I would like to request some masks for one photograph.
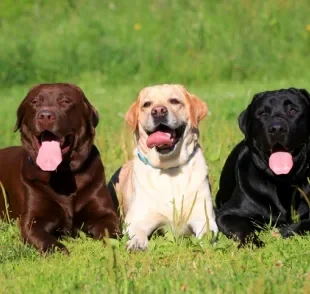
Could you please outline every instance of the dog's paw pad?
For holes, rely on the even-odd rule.
[[[126,246],[128,251],[145,251],[148,247],[148,239],[146,238],[134,238],[128,241],[127,240]]]

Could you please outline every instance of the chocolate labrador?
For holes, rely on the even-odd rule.
[[[303,234],[310,231],[310,187],[308,179],[310,175],[309,165],[310,161],[310,96],[306,90],[291,88],[256,94],[251,103],[239,117],[239,126],[245,136],[244,140],[235,147],[226,162],[220,180],[220,188],[216,197],[217,211],[217,223],[220,231],[229,237],[233,237],[241,242],[241,246],[251,239],[258,246],[263,245],[254,232],[262,229],[267,223],[279,227],[283,238],[296,234]]]
[[[67,253],[66,247],[58,241],[58,237],[65,235],[74,236],[77,230],[81,229],[88,234],[97,239],[107,236],[115,237],[119,229],[119,220],[114,206],[106,185],[103,165],[98,151],[94,144],[95,128],[98,123],[98,116],[96,111],[89,102],[81,89],[74,85],[58,83],[56,84],[41,84],[31,89],[18,108],[15,131],[20,130],[21,134],[22,147],[11,147],[0,150],[0,180],[6,191],[6,195],[0,195],[0,208],[3,217],[8,213],[11,218],[20,218],[21,233],[24,241],[34,246],[41,252],[51,251],[57,248]],[[5,197],[7,198],[8,210],[5,209]]]

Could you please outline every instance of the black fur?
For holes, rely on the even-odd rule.
[[[254,232],[259,231],[268,223],[279,227],[283,238],[296,234],[304,234],[310,231],[310,211],[308,201],[296,187],[302,190],[309,200],[310,188],[308,181],[310,174],[309,168],[310,156],[309,141],[310,133],[310,96],[306,90],[291,88],[275,91],[265,92],[255,95],[252,101],[245,111],[239,117],[239,125],[246,138],[233,149],[225,164],[220,178],[220,188],[216,196],[217,214],[217,222],[220,232],[239,241],[241,246],[251,241],[258,246],[264,245]],[[285,175],[277,175],[269,168],[268,159],[275,148],[290,152],[293,156],[294,165],[291,171]],[[293,221],[292,210],[298,215],[299,219],[297,223]]]
[[[108,189],[114,205],[117,211],[119,212],[119,203],[115,189],[116,184],[120,183],[119,182],[119,177],[121,170],[121,166],[113,175],[108,183]]]

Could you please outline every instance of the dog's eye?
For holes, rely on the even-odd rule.
[[[171,98],[169,101],[170,103],[175,105],[180,104],[180,101],[179,100],[175,98]]]
[[[143,108],[147,108],[150,107],[152,103],[148,101],[149,102],[145,102],[142,106]]]
[[[292,108],[292,109],[289,110],[289,115],[291,116],[295,116],[297,114],[297,110]]]
[[[44,102],[44,96],[40,94],[32,99],[30,103],[32,104],[30,105],[37,106]]]
[[[63,104],[70,104],[71,102],[71,101],[67,99],[63,99],[58,103]]]
[[[266,117],[268,115],[266,111],[262,110],[263,111],[259,111],[257,114],[258,117]]]

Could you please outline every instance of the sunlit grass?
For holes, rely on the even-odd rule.
[[[211,244],[211,237],[207,236],[200,242],[195,237],[183,238],[178,236],[168,228],[165,236],[155,236],[150,240],[148,252],[128,254],[125,246],[127,238],[112,241],[105,248],[101,242],[89,239],[82,232],[79,238],[74,239],[68,238],[63,241],[71,253],[69,257],[57,253],[51,256],[42,257],[32,248],[22,243],[17,224],[0,223],[0,274],[1,292],[8,293],[147,293],[223,293],[309,293],[310,279],[309,246],[310,236],[287,239],[283,240],[276,229],[267,224],[260,238],[267,244],[264,248],[254,250],[249,247],[238,251],[237,244],[220,234],[217,244]],[[201,142],[209,167],[213,196],[217,191],[220,172],[223,164],[231,149],[242,137],[237,124],[237,117],[255,93],[264,90],[269,90],[293,85],[307,88],[307,81],[284,80],[264,83],[250,82],[242,84],[224,83],[201,86],[187,86],[188,90],[207,102],[209,109],[209,115],[201,124]],[[85,91],[87,97],[98,109],[100,116],[100,122],[97,130],[96,143],[100,150],[106,170],[107,180],[126,159],[131,157],[132,143],[132,133],[125,127],[123,116],[141,88],[141,84],[126,85],[118,87],[98,85],[96,81],[86,79],[78,83]],[[0,110],[1,139],[1,147],[19,143],[19,134],[12,132],[15,122],[16,108],[30,86],[4,90],[3,98]]]
[[[114,84],[117,88],[120,84],[166,82],[203,84],[222,80],[240,82],[252,80],[264,82],[281,78],[289,78],[310,77],[306,67],[309,63],[310,29],[309,13],[310,9],[308,1],[280,0],[257,1],[237,0],[226,1],[180,0],[137,0],[133,2],[124,0],[64,0],[56,6],[54,1],[15,1],[13,6],[11,0],[1,0],[0,5],[0,85],[4,87],[20,84],[62,80],[78,81],[90,78],[97,81],[98,85]]]

